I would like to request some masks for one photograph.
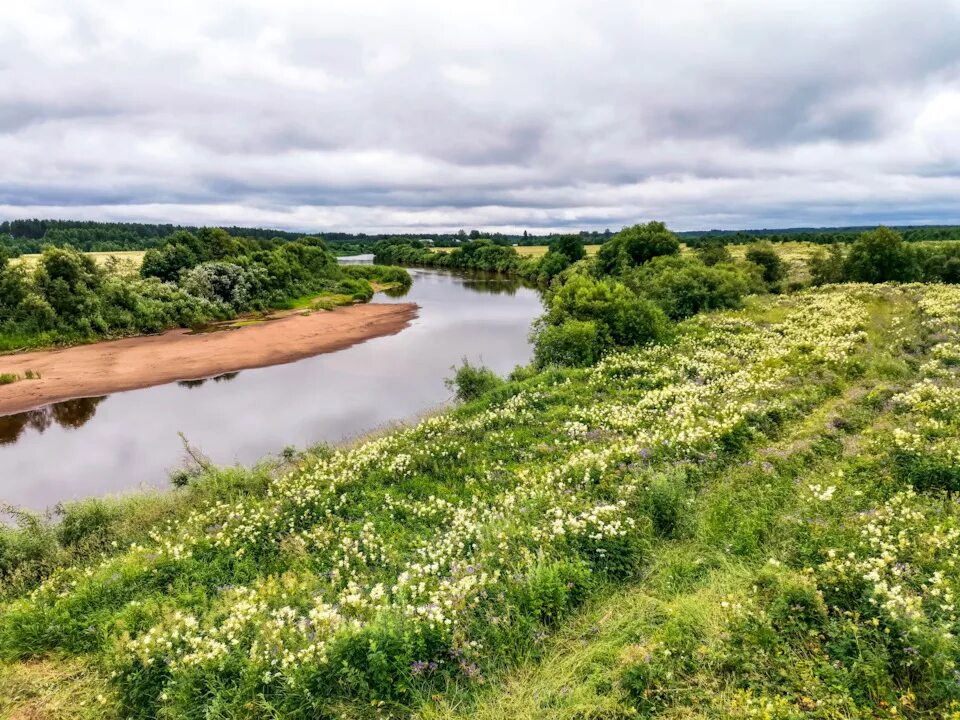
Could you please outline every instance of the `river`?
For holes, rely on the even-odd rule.
[[[503,374],[530,360],[532,350],[527,339],[531,322],[543,309],[538,291],[508,278],[412,268],[413,284],[403,296],[390,297],[379,292],[372,302],[416,302],[420,307],[417,319],[398,334],[368,340],[352,347],[287,364],[248,370],[204,381],[189,381],[60,403],[26,413],[0,417],[0,501],[32,509],[42,509],[63,501],[150,487],[169,487],[168,473],[184,461],[181,433],[212,462],[249,464],[289,446],[303,448],[319,442],[338,443],[435,409],[452,398],[443,381],[464,356]],[[364,256],[344,261],[370,261]]]

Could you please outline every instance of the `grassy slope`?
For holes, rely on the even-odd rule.
[[[928,365],[928,334],[942,346],[956,342],[957,296],[939,291],[847,288],[756,303],[747,310],[688,322],[675,346],[616,357],[590,372],[551,373],[508,386],[479,404],[317,461],[275,482],[269,498],[256,493],[170,524],[149,547],[122,553],[89,570],[64,570],[34,597],[10,603],[0,616],[0,649],[9,661],[0,675],[0,697],[16,698],[0,709],[16,713],[40,701],[50,717],[143,711],[159,705],[169,714],[357,716],[420,713],[430,717],[627,717],[637,712],[691,717],[883,714],[895,704],[906,714],[930,712],[951,697],[937,660],[914,674],[889,632],[902,632],[895,615],[864,617],[864,591],[822,597],[823,585],[844,586],[843,568],[829,568],[828,548],[840,546],[857,555],[859,514],[889,501],[904,485],[887,456],[892,428],[913,422],[890,398],[925,373],[953,382],[949,347]],[[932,609],[916,621],[915,637],[930,643],[953,611]],[[69,693],[105,700],[94,710],[63,702]],[[926,558],[910,590],[922,593],[932,572]],[[112,691],[102,688],[100,676],[120,672]],[[123,633],[142,638],[150,628],[151,641],[127,646]],[[903,501],[934,508],[944,508],[939,498]],[[235,626],[236,645],[222,633],[225,625]],[[939,522],[955,523],[951,506]],[[957,574],[941,562],[951,584]]]

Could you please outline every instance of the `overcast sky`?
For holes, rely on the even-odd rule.
[[[302,230],[425,231],[470,228],[540,231],[569,227],[599,229],[660,218],[676,229],[812,226],[844,224],[960,222],[960,0],[791,0],[657,1],[472,0],[427,2],[306,0],[268,2],[25,0],[0,4],[0,218],[43,217],[271,226]]]

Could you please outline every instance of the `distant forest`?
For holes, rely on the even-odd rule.
[[[180,230],[195,233],[201,228],[187,225],[27,219],[0,222],[0,249],[10,256],[40,252],[44,246],[64,247],[68,245],[83,251],[108,251],[144,250],[159,247],[165,238]],[[547,245],[559,238],[561,234],[508,234],[461,230],[457,233],[377,234],[330,232],[320,233],[303,233],[272,229],[233,226],[224,228],[231,236],[262,240],[290,241],[306,237],[321,237],[333,252],[340,255],[371,252],[375,243],[402,235],[406,238],[431,242],[437,246],[455,246],[470,240],[486,238],[499,245]],[[774,242],[797,241],[825,244],[854,241],[868,226],[857,227],[690,231],[675,233],[688,244],[695,247],[720,242],[727,244],[750,244],[762,239]],[[894,227],[907,242],[952,240],[960,242],[960,226],[898,226]],[[616,233],[608,229],[603,231],[579,231],[584,244],[601,244]]]

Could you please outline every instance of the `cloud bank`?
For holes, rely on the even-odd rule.
[[[298,2],[260,2],[39,0],[0,6],[0,218],[47,217],[273,226],[300,230],[427,231],[475,227],[508,231],[611,227],[659,217],[678,229],[960,221],[960,0],[749,1],[593,2]]]

